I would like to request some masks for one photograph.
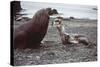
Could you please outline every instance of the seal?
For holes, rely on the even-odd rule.
[[[16,29],[14,30],[13,37],[13,42],[14,46],[12,47],[17,48],[22,48],[20,49],[29,48],[36,48],[40,47],[41,42],[46,34],[48,26],[49,20],[49,16],[55,14],[59,13],[58,12],[54,12],[54,10],[50,8],[44,8],[46,9],[41,9],[35,13],[35,14],[32,19],[33,20],[31,20],[28,22],[22,25]]]
[[[85,45],[88,45],[89,43],[89,41],[87,37],[81,34],[78,34],[74,35],[76,34],[71,35],[69,34],[65,31],[65,27],[63,23],[62,24],[63,20],[63,17],[57,16],[59,17],[56,17],[53,23],[54,24],[58,31],[63,45],[72,44],[77,44],[81,43]]]

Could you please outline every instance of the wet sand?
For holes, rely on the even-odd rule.
[[[32,65],[49,64],[64,63],[81,62],[86,62],[93,61],[97,61],[97,20],[83,19],[73,19],[69,20],[65,19],[64,18],[63,23],[65,26],[66,32],[70,34],[82,34],[86,36],[89,40],[92,43],[96,45],[94,46],[86,47],[85,45],[81,44],[67,44],[67,46],[62,45],[59,34],[56,28],[54,27],[52,27],[51,22],[54,20],[52,19],[51,18],[49,25],[47,33],[44,39],[43,38],[43,43],[41,48],[37,49],[24,49],[26,50],[18,49],[14,50],[14,64],[15,66],[24,65]],[[14,21],[14,28],[16,28],[25,23],[26,23],[27,20],[26,19],[22,19],[18,21]]]

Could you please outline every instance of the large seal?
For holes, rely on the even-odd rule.
[[[52,8],[47,8],[45,9],[40,9],[40,10],[36,12],[31,21],[29,21],[29,22],[22,25],[16,29],[14,31],[13,36],[13,40],[14,48],[22,48],[20,49],[27,48],[36,48],[40,46],[41,42],[43,39],[47,31],[49,20],[49,16],[55,13],[55,10],[50,9]]]

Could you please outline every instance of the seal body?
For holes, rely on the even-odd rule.
[[[46,9],[42,9],[38,11],[37,11],[33,17],[32,20],[27,23],[26,23],[22,25],[16,29],[14,31],[13,36],[13,40],[14,48],[36,48],[40,46],[40,44],[44,37],[47,31],[49,20],[49,15],[47,10]]]

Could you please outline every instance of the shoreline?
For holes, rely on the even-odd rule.
[[[96,21],[99,19],[95,19],[83,18],[76,18],[71,16],[66,18],[64,17],[63,16],[63,20],[67,21],[74,20],[87,21],[89,20]],[[31,20],[32,18],[24,16],[24,15],[28,15],[26,14],[17,14],[15,18],[15,21],[17,18],[18,21],[22,19],[26,20],[27,22],[27,20]],[[50,17],[50,20],[53,20],[57,17]]]

